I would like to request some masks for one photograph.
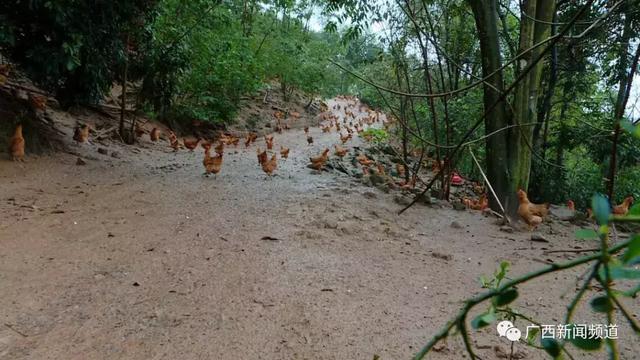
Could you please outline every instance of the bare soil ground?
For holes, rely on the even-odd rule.
[[[557,221],[540,228],[548,242],[532,242],[528,231],[502,232],[492,219],[473,212],[417,205],[399,217],[393,193],[387,194],[344,175],[326,172],[318,173],[306,168],[309,157],[338,142],[338,135],[311,128],[315,143],[309,147],[300,129],[275,136],[277,149],[280,144],[292,148],[289,160],[279,161],[276,177],[268,180],[256,162],[256,145],[227,149],[221,174],[216,179],[202,176],[202,150],[172,153],[165,142],[150,143],[146,134],[140,144],[132,147],[115,143],[68,145],[87,160],[87,166],[76,166],[76,156],[62,153],[39,157],[29,156],[25,164],[0,161],[0,359],[372,359],[375,353],[383,359],[408,359],[462,306],[461,300],[481,291],[477,276],[492,274],[502,259],[512,262],[511,276],[577,256],[571,253],[543,254],[546,250],[596,247],[595,242],[573,240],[574,225]],[[576,290],[576,277],[587,269],[580,268],[522,286],[514,307],[546,324],[561,324],[566,305]],[[502,358],[511,343],[497,335],[494,326],[472,333],[482,359]],[[626,359],[637,359],[640,343],[619,318],[620,347]],[[452,338],[429,358],[464,359],[462,342]],[[543,354],[518,343],[514,349],[521,359],[543,359]],[[604,317],[594,317],[584,306],[575,316],[582,323],[604,323]],[[572,348],[575,359],[604,359],[604,353],[586,355]],[[628,301],[627,306],[638,316],[640,304]],[[97,147],[109,148],[108,155],[98,154]],[[362,145],[356,137],[348,146]],[[515,322],[522,330],[529,324]],[[588,299],[598,292],[590,289]]]

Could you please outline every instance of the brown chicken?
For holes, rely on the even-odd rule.
[[[205,175],[214,174],[217,179],[217,174],[221,171],[221,167],[223,162],[223,155],[219,154],[214,157],[210,156],[210,148],[205,148],[204,152],[204,156],[203,163],[205,170]]]
[[[184,147],[191,151],[194,151],[197,147],[201,140],[202,139],[188,139],[184,138],[183,141]]]
[[[340,135],[340,139],[342,143],[343,144],[344,144],[349,140],[351,139],[351,135],[349,134],[348,134],[344,136],[342,135]]]
[[[630,207],[634,201],[634,198],[631,196],[627,196],[620,205],[617,205],[613,207],[612,211],[614,215],[626,215],[628,212]]]
[[[179,151],[182,147],[182,146],[177,138],[176,138],[172,140],[170,145],[173,149],[175,153],[176,152]]]
[[[308,136],[307,137],[307,141],[308,145],[312,145],[314,141],[313,138],[314,137]]]
[[[138,138],[142,136],[145,132],[144,128],[139,124],[136,124],[135,129],[135,134]]]
[[[208,140],[204,139],[202,141],[201,139],[200,145],[201,145],[203,149],[211,148],[212,146],[212,142]]]
[[[405,166],[402,164],[396,163],[396,170],[399,177],[404,177],[405,173]]]
[[[434,159],[431,166],[431,171],[435,173],[440,172],[444,166],[444,162],[442,159],[439,163],[438,161]]]
[[[372,160],[368,159],[366,155],[362,154],[361,154],[357,156],[356,159],[361,165],[367,167],[373,164],[375,162]]]
[[[249,133],[246,138],[245,142],[245,146],[248,147],[257,139],[257,134],[255,133]]]
[[[170,130],[168,139],[170,143],[170,145],[174,150],[174,152],[177,152],[180,148],[181,146],[177,137],[172,131],[171,132]]]
[[[410,179],[409,181],[401,180],[403,181],[398,182],[398,184],[402,190],[410,190],[414,188],[416,184],[417,180],[417,176],[414,174]],[[367,169],[368,168],[363,168],[363,170]]]
[[[0,75],[7,77],[9,76],[12,69],[12,65],[10,64],[0,64]]]
[[[219,143],[214,149],[217,155],[222,156],[224,152],[225,144],[223,141],[220,141]]]
[[[527,225],[530,231],[543,222],[543,216],[538,214],[540,213],[535,210],[540,210],[535,208],[536,206],[540,207],[545,205],[538,205],[530,203],[527,196],[526,192],[521,189],[517,192],[519,203],[517,214],[523,219]]]
[[[344,148],[337,144],[335,146],[334,144],[335,150],[335,155],[342,158],[343,157],[348,153],[348,149]]]
[[[161,132],[158,128],[154,127],[150,133],[150,137],[151,141],[155,141],[154,142],[159,140]]]
[[[319,156],[313,157],[310,158],[310,163],[309,167],[316,170],[322,170],[324,167],[328,159],[328,155],[330,150],[326,147],[325,149]]]
[[[529,201],[529,206],[531,213],[537,216],[539,216],[545,219],[549,212],[550,203],[537,204],[531,203]],[[526,197],[528,202],[528,199],[526,192],[525,195],[525,199]]]
[[[84,143],[88,142],[89,134],[89,127],[86,123],[84,125],[76,127],[74,131],[73,140],[74,140],[79,143]]]
[[[484,187],[481,183],[474,182],[473,185],[473,190],[476,194],[480,195],[485,193],[486,191]]]
[[[273,154],[272,158],[270,160],[262,162],[262,168],[265,173],[266,173],[270,178],[275,170],[276,170],[277,166],[277,159],[276,154]]]
[[[310,158],[310,162],[313,163],[317,162],[326,161],[328,160],[328,154],[330,150],[327,148],[325,148],[321,154],[319,156],[313,157]]]
[[[29,103],[34,110],[41,110],[46,111],[47,97],[30,93],[28,95],[28,99]]]
[[[289,154],[290,149],[280,146],[281,149],[280,150],[281,157],[284,159],[287,159]]]
[[[222,134],[219,139],[222,142],[226,145],[238,145],[240,139],[237,137],[232,135]]]
[[[323,169],[326,163],[325,161],[320,161],[318,162],[313,162],[308,165],[308,167],[313,168],[311,169],[317,170],[319,171]]]
[[[385,176],[386,174],[386,173],[385,169],[383,165],[379,163],[377,163],[376,166],[376,170],[379,176]]]
[[[20,123],[16,128],[14,134],[11,138],[9,142],[9,152],[11,156],[13,161],[24,161],[25,151],[25,140],[23,136],[22,129],[23,129]]]
[[[266,162],[268,158],[267,151],[261,151],[259,147],[257,150],[257,154],[258,162],[261,166],[264,162]]]
[[[268,150],[272,150],[273,148],[273,140],[274,140],[273,136],[269,135],[264,137],[266,145]]]
[[[474,199],[464,198],[463,197],[462,202],[466,207],[474,210],[478,210],[482,211],[488,207],[488,199],[486,195],[487,194],[483,194],[480,199]]]

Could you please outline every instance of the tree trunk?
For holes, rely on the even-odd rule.
[[[640,57],[640,45],[638,45],[630,68],[627,75],[627,70],[629,47],[629,41],[631,29],[631,18],[627,12],[622,38],[622,44],[619,55],[620,56],[619,73],[619,88],[615,108],[615,113],[614,117],[615,125],[614,132],[612,136],[612,147],[611,152],[609,174],[607,178],[607,189],[610,200],[614,202],[614,188],[616,172],[617,158],[617,147],[619,139],[619,135],[621,130],[621,123],[630,93],[635,73]]]
[[[512,132],[517,145],[517,154],[513,157],[514,181],[517,187],[527,190],[530,176],[533,140],[533,125],[537,120],[537,103],[543,66],[543,62],[539,62],[529,73],[525,81],[520,82],[516,89],[514,116],[514,124],[521,126],[514,128]],[[555,10],[555,1],[541,0],[526,0],[523,11],[540,21],[535,21],[529,17],[523,16],[521,20],[520,47],[520,52],[524,51],[533,45],[549,37],[550,27],[549,23],[552,21]],[[523,68],[529,65],[532,60],[540,55],[543,48],[539,47],[527,53],[522,59]]]
[[[484,84],[484,106],[487,113],[485,119],[485,132],[488,134],[512,124],[518,126],[486,138],[487,177],[503,204],[508,215],[515,216],[518,204],[516,192],[519,188],[527,190],[531,166],[532,126],[523,124],[532,123],[536,115],[536,108],[542,68],[542,63],[538,63],[516,86],[516,91],[512,115],[507,109],[506,101],[500,99],[504,88],[502,71],[498,71],[501,66],[501,52],[498,31],[498,0],[467,0],[473,12],[480,41],[483,76],[497,71],[495,75],[488,79],[489,84]],[[523,5],[523,11],[541,21],[534,21],[523,15],[521,22],[519,50],[522,52],[548,36],[549,26],[555,7],[555,0],[526,0]],[[527,68],[532,61],[540,55],[541,47],[524,54],[519,62],[519,69]],[[490,207],[495,210],[499,209],[495,200],[490,198]]]
[[[122,76],[122,83],[121,106],[121,110],[119,128],[120,137],[124,140],[128,138],[125,134],[125,124],[124,126],[126,107],[126,96],[127,86],[128,60],[128,46],[130,38],[127,34],[125,45],[125,59],[124,68]]]
[[[479,37],[482,62],[482,71],[484,76],[495,72],[495,74],[488,78],[483,90],[483,100],[485,111],[488,111],[485,121],[485,133],[491,133],[508,125],[510,114],[508,113],[505,100],[499,97],[504,90],[503,77],[502,71],[496,71],[502,66],[497,21],[497,0],[467,0],[473,12]],[[507,132],[503,131],[487,138],[485,143],[486,149],[487,177],[497,195],[511,214],[515,213],[517,208],[516,203],[515,190],[510,177],[509,159],[510,145]],[[489,197],[489,204],[492,209],[499,211],[499,205],[493,197]]]

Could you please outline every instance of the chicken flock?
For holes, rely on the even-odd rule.
[[[393,125],[394,119],[382,120],[379,113],[358,102],[353,96],[337,96],[345,105],[337,104],[333,105],[333,112],[327,111],[320,114],[320,121],[318,125],[324,133],[336,132],[338,136],[334,145],[333,155],[342,159],[351,151],[346,145],[352,138],[354,134],[360,134],[365,141],[372,141],[371,134],[362,134],[366,128],[380,122],[387,131]],[[199,144],[203,149],[203,159],[204,175],[208,176],[212,174],[216,177],[223,169],[225,148],[230,146],[239,147],[240,137],[229,133],[222,133],[217,140],[198,138],[183,138],[182,143],[173,131],[168,130],[167,139],[174,152],[185,149],[191,152],[195,151]],[[275,134],[264,135],[264,151],[259,144],[256,149],[258,165],[269,179],[278,171],[278,153],[281,161],[289,158],[290,148],[279,145],[279,151],[274,150]],[[542,223],[549,213],[549,203],[535,204],[530,202],[526,192],[520,188],[517,192],[519,204],[517,213],[525,223],[530,231]],[[9,140],[9,153],[12,161],[24,161],[25,153],[25,143],[22,124],[17,124],[13,135]],[[474,182],[473,191],[480,196],[476,199],[462,198],[461,202],[468,209],[483,211],[489,209],[489,201],[483,185]],[[275,111],[273,115],[276,121],[274,128],[278,134],[291,129],[290,122],[300,119],[300,114],[296,112]],[[387,176],[384,165],[368,158],[365,154],[361,153],[354,157],[362,168],[363,175],[367,175],[373,172],[381,176]],[[326,147],[320,154],[309,158],[309,168],[319,171],[323,170],[330,157],[331,149]],[[89,141],[90,127],[86,124],[80,124],[74,129],[73,140],[79,143],[85,143]],[[34,111],[46,111],[46,97],[33,94],[27,98]],[[613,206],[612,211],[613,215],[626,215],[634,201],[633,197],[627,196],[621,204]],[[415,172],[409,179],[395,182],[396,186],[403,190],[410,190],[416,187],[417,177]],[[251,132],[244,136],[244,145],[247,149],[253,144],[258,142],[258,134]],[[149,138],[153,143],[161,140],[162,130],[155,126],[149,133]],[[397,163],[395,170],[399,178],[405,178],[405,165]],[[431,171],[438,172],[443,164],[432,159],[426,159],[431,163]],[[312,145],[314,141],[307,126],[303,130],[308,145]],[[148,132],[138,123],[134,131],[137,138]],[[570,199],[566,207],[575,212],[575,204]],[[344,112],[341,120],[334,112]],[[592,218],[591,209],[587,209],[587,215]],[[355,114],[364,114],[361,118]],[[216,155],[211,154],[212,147]]]
[[[216,140],[199,138],[184,138],[180,140],[173,131],[168,130],[166,136],[170,147],[176,152],[182,149],[193,151],[200,145],[204,150],[202,163],[204,168],[204,175],[217,177],[222,171],[224,163],[225,150],[230,147],[239,148],[241,140],[246,149],[257,143],[256,150],[258,165],[269,179],[278,172],[278,162],[289,158],[291,149],[280,144],[276,151],[276,135],[291,129],[291,123],[297,121],[301,115],[297,112],[284,112],[279,110],[272,113],[275,119],[274,134],[268,134],[260,137],[254,131],[244,135],[242,140],[238,135],[223,132]],[[320,121],[319,126],[323,133],[330,133],[334,131],[338,134],[333,154],[341,159],[348,154],[350,150],[346,145],[352,138],[354,134],[362,134],[366,128],[380,122],[386,129],[391,125],[391,121],[382,120],[378,112],[371,110],[366,106],[358,103],[354,97],[338,97],[344,101],[344,105],[337,104],[332,107],[334,111],[344,110],[344,117],[341,119],[332,112],[326,111],[319,115]],[[330,158],[330,149],[326,148],[316,156],[310,157],[308,167],[319,171],[324,169],[325,165]],[[361,153],[357,158],[367,173],[369,167],[374,167],[379,172],[385,172],[381,164],[376,164]],[[155,126],[149,133],[149,137],[152,142],[160,141],[162,137],[162,130]],[[308,126],[303,129],[307,144],[311,146],[314,142]],[[147,131],[139,124],[135,130],[136,137],[141,137]],[[371,136],[363,134],[364,140],[371,141]],[[85,127],[76,129],[76,133],[85,131]],[[362,117],[357,117],[358,113],[364,113]]]

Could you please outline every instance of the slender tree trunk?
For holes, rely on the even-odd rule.
[[[517,85],[514,108],[514,124],[521,125],[512,131],[518,151],[516,155],[512,157],[512,167],[515,171],[514,180],[519,188],[528,189],[532,157],[533,135],[533,124],[537,119],[537,110],[538,90],[540,86],[543,63],[539,62],[530,72],[526,78]],[[548,38],[550,27],[549,23],[552,19],[555,8],[555,1],[535,0],[526,0],[523,9],[529,17],[524,16],[521,20],[520,45],[520,52],[530,48],[534,44]],[[532,60],[540,55],[542,48],[539,47],[526,53],[520,61],[523,65],[528,66]],[[529,18],[534,16],[539,22]]]
[[[536,124],[533,129],[532,142],[533,150],[539,154],[543,160],[546,158],[546,151],[549,120],[551,111],[551,103],[555,90],[557,80],[558,64],[558,55],[557,46],[554,45],[551,50],[551,56],[549,70],[549,76],[547,89],[544,95],[542,106],[538,109],[537,114]],[[542,197],[544,165],[533,167],[529,190],[532,197]],[[555,35],[557,31],[557,12],[553,11],[551,30],[551,35]],[[541,137],[541,130],[543,133]]]
[[[121,138],[125,140],[128,138],[125,134],[125,126],[124,121],[125,123],[126,101],[127,84],[128,62],[129,64],[128,55],[128,46],[130,38],[127,34],[125,45],[125,61],[124,68],[122,76],[122,83],[121,106],[121,110],[119,127],[119,131]]]
[[[480,42],[483,76],[496,72],[488,78],[483,90],[483,100],[485,111],[489,111],[485,119],[485,133],[491,133],[508,125],[510,116],[505,101],[500,99],[500,95],[504,91],[503,76],[502,71],[497,71],[502,65],[497,22],[497,0],[467,0],[473,12]],[[508,212],[515,214],[517,207],[517,200],[515,196],[515,189],[510,177],[509,158],[510,146],[508,137],[504,131],[494,136],[487,137],[485,142],[486,150],[487,177]],[[499,206],[493,197],[489,197],[489,204],[492,209],[499,211]]]
[[[619,88],[615,109],[615,118],[614,116],[615,125],[614,132],[612,136],[612,144],[609,174],[607,178],[608,192],[609,197],[613,202],[615,193],[614,190],[617,162],[617,148],[619,140],[619,136],[621,131],[621,123],[629,97],[634,77],[640,58],[640,44],[638,45],[627,75],[627,68],[626,64],[628,63],[627,55],[629,51],[629,40],[631,28],[630,25],[631,17],[627,14],[623,36],[623,43],[620,52],[620,68],[619,73],[620,77]]]
[[[548,123],[551,111],[551,105],[557,81],[558,69],[558,55],[557,46],[554,45],[551,51],[551,55],[550,70],[548,86],[546,93],[545,93],[542,106],[538,112],[537,122],[534,128],[533,136],[534,140],[534,149],[540,149],[543,160],[545,157],[544,146],[546,135],[541,137],[540,133],[544,127],[543,134],[548,134]],[[554,24],[551,27],[551,36],[555,35],[557,31],[557,12],[554,12],[553,19]]]

